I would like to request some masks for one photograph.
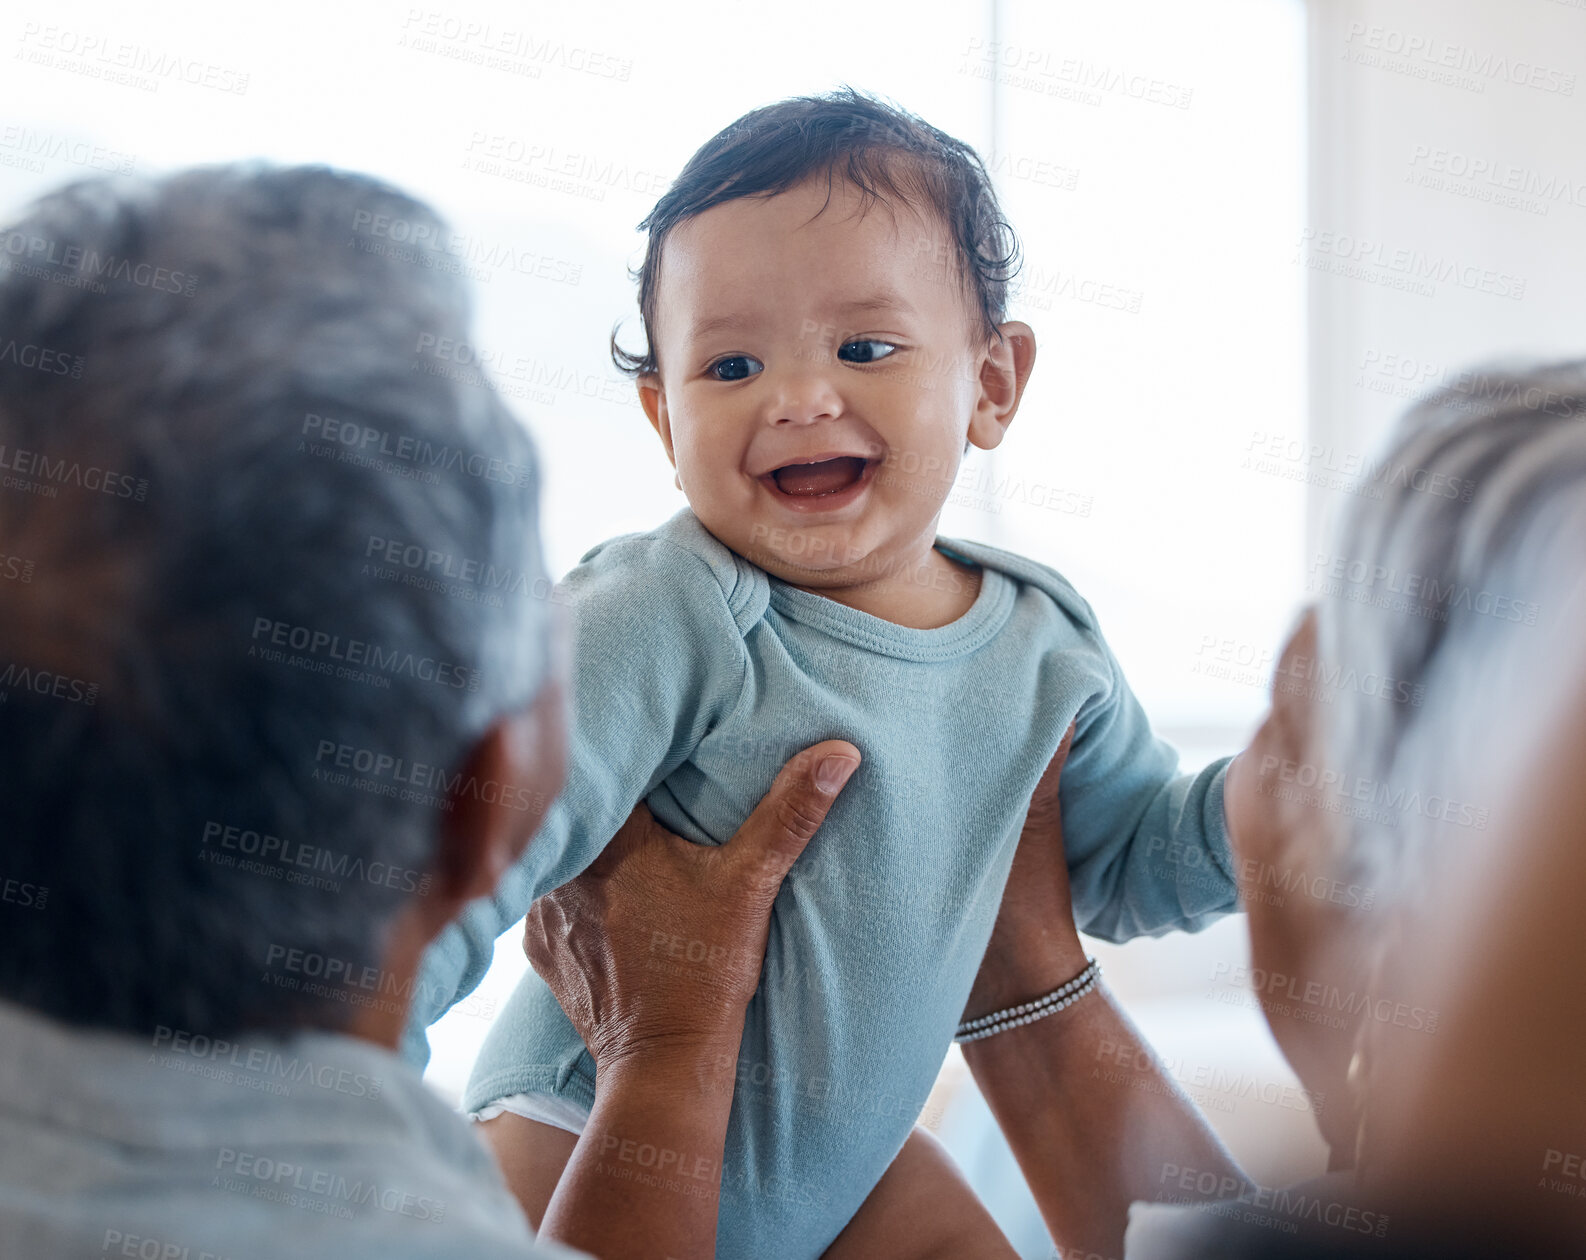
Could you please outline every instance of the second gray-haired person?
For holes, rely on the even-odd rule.
[[[1050,1231],[1067,1251],[1154,1260],[1295,1256],[1548,1256],[1578,1254],[1582,1232],[1557,1193],[1536,1184],[1549,1147],[1574,1147],[1554,1129],[1496,1178],[1477,1182],[1470,1169],[1491,1170],[1495,1142],[1537,1132],[1536,1115],[1572,1116],[1566,1094],[1486,1127],[1462,1121],[1474,1105],[1468,1093],[1415,1099],[1438,1116],[1439,1144],[1416,1147],[1405,1139],[1405,1097],[1441,1056],[1481,1054],[1504,1037],[1480,1010],[1462,1025],[1444,1019],[1445,967],[1479,976],[1498,946],[1454,893],[1473,876],[1493,889],[1484,908],[1517,937],[1526,927],[1491,875],[1533,848],[1518,810],[1503,808],[1504,794],[1546,787],[1533,781],[1550,712],[1580,666],[1579,606],[1586,574],[1586,364],[1574,362],[1474,370],[1413,406],[1388,438],[1353,501],[1336,547],[1315,557],[1319,601],[1278,657],[1271,710],[1229,788],[1230,811],[1246,821],[1234,851],[1249,921],[1252,987],[1281,1050],[1312,1098],[1331,1173],[1290,1187],[1254,1183],[1204,1130],[1196,1107],[1108,1000],[965,1048],[965,1060],[1005,1131]],[[1028,986],[1083,956],[1077,935],[1065,930],[1066,890],[1028,877],[1018,858],[981,980],[988,1005],[1008,972]],[[1539,1038],[1563,1003],[1535,996],[1574,987],[1579,957],[1555,956],[1521,987]],[[1104,1084],[1090,1077],[1098,1044],[1115,1048],[1120,1069]],[[1512,1082],[1492,1082],[1498,1097],[1514,1099]],[[1526,1061],[1512,1075],[1537,1074],[1540,1064]],[[1287,895],[1263,894],[1277,875]]]

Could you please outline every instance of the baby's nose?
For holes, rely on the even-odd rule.
[[[843,412],[842,397],[827,374],[817,365],[803,365],[800,369],[783,374],[769,400],[768,420],[777,425],[800,425],[835,418]]]

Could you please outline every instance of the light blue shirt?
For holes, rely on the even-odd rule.
[[[30,1260],[82,1260],[86,1257],[156,1256],[187,1260],[453,1260],[572,1260],[575,1252],[535,1243],[491,1156],[467,1126],[391,1052],[347,1036],[320,1032],[228,1042],[158,1028],[148,1037],[72,1028],[0,1000],[0,1256]]]
[[[857,1210],[909,1133],[935,1080],[989,938],[1030,795],[1071,721],[1078,727],[1059,789],[1076,918],[1083,930],[1110,940],[1201,927],[1236,907],[1221,800],[1226,761],[1181,777],[1173,749],[1155,738],[1086,604],[1053,569],[989,546],[939,539],[938,548],[982,568],[980,592],[966,615],[940,629],[905,628],[779,581],[720,544],[687,509],[653,532],[614,539],[592,550],[564,582],[574,624],[573,729],[568,786],[494,900],[473,904],[426,956],[406,1052],[424,1061],[423,1027],[477,985],[489,965],[494,940],[525,913],[531,899],[582,872],[642,799],[662,824],[697,843],[721,843],[734,834],[794,751],[837,737],[858,746],[864,759],[776,898],[761,985],[748,1010],[725,1154],[718,1255],[817,1257]],[[491,1031],[464,1100],[471,1109],[514,1093],[551,1094],[586,1107],[593,1103],[593,1062],[542,981],[528,974]],[[658,943],[656,965],[698,965],[687,941]]]

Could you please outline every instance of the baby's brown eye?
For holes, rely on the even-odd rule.
[[[736,355],[724,358],[713,363],[709,369],[709,374],[720,381],[736,381],[745,379],[763,370],[763,364],[749,356],[743,355]]]
[[[898,349],[895,344],[882,341],[865,339],[847,342],[839,348],[838,358],[844,361],[858,363],[875,362],[888,356]]]

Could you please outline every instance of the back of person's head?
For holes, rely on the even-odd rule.
[[[1338,689],[1327,712],[1328,758],[1358,811],[1344,819],[1345,851],[1359,880],[1384,894],[1385,905],[1413,898],[1431,886],[1424,877],[1463,848],[1502,836],[1484,786],[1501,778],[1500,762],[1528,722],[1540,720],[1548,686],[1536,667],[1558,653],[1582,651],[1571,605],[1586,582],[1586,361],[1536,367],[1469,371],[1411,408],[1363,483],[1334,554],[1320,557],[1315,572],[1327,581],[1318,629],[1321,657],[1349,673],[1357,685]]]
[[[1586,666],[1586,360],[1523,369],[1467,371],[1408,413],[1385,460],[1381,498],[1361,500],[1341,548],[1369,566],[1329,600],[1322,626],[1342,661],[1416,686],[1416,704],[1386,706],[1352,695],[1332,717],[1332,759],[1366,777],[1393,817],[1352,819],[1347,851],[1359,879],[1375,882],[1392,917],[1374,922],[1376,980],[1403,1003],[1377,1003],[1357,1034],[1351,1073],[1362,1123],[1359,1152],[1362,1179],[1375,1197],[1391,1206],[1398,1255],[1537,1257],[1580,1254],[1585,1234],[1568,1170],[1581,1134],[1580,1041],[1586,1010],[1580,998],[1581,683]]]
[[[639,227],[648,233],[646,254],[636,276],[645,344],[639,353],[624,351],[612,340],[612,355],[618,370],[637,378],[658,372],[659,282],[665,242],[672,229],[716,206],[740,199],[773,197],[816,177],[847,182],[862,193],[866,202],[909,207],[939,219],[955,241],[957,270],[981,334],[993,338],[1006,316],[1009,283],[1019,268],[1019,244],[1004,218],[986,168],[974,149],[895,105],[847,87],[827,94],[790,98],[746,113],[700,147]],[[939,266],[942,259],[924,258],[921,262]]]
[[[385,923],[427,885],[450,775],[492,721],[533,701],[547,658],[534,457],[529,438],[484,381],[433,352],[466,342],[467,297],[445,268],[381,252],[372,223],[401,221],[435,241],[445,231],[430,209],[374,179],[325,169],[251,166],[194,170],[151,182],[83,181],[43,198],[0,238],[0,750],[4,879],[33,891],[1,900],[0,996],[74,1024],[147,1032],[161,1025],[204,1033],[343,1025],[352,1011],[314,976],[375,965]]]

